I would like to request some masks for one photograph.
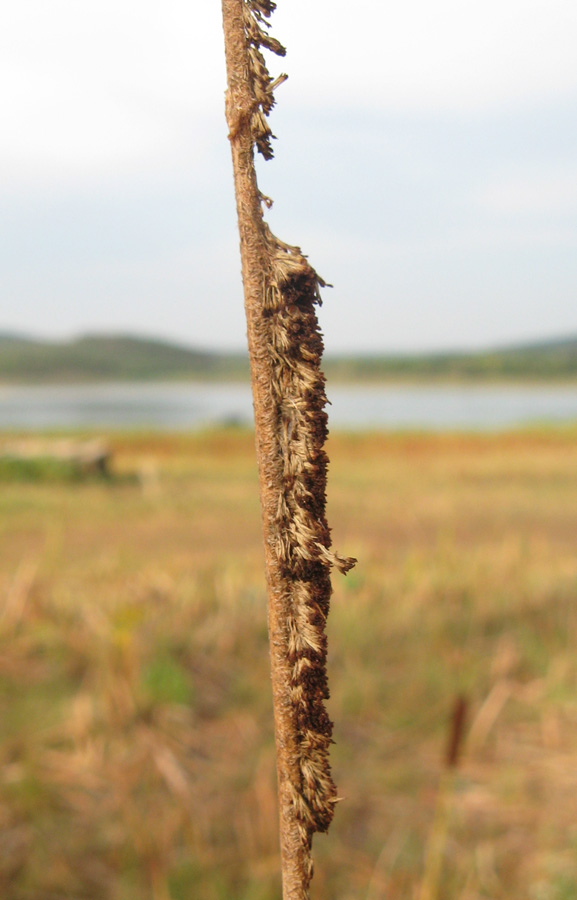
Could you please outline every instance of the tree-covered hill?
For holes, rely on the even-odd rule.
[[[502,381],[544,381],[577,379],[577,338],[573,338],[471,353],[445,353],[414,355],[373,355],[335,358],[327,368],[333,376],[346,380],[399,380]]]
[[[56,342],[34,339],[18,334],[0,333],[0,383],[66,383],[103,381],[193,379],[220,380],[247,380],[249,373],[247,353],[229,353],[195,349],[164,341],[125,335],[88,335],[65,342]],[[476,381],[552,381],[577,379],[577,337],[474,353],[446,353],[411,355],[375,355],[327,356],[323,368],[330,379],[341,381]]]
[[[188,348],[158,340],[121,335],[85,336],[66,342],[49,342],[8,335],[0,335],[0,380],[7,382],[79,382],[109,380],[149,380],[187,378],[248,378],[248,359],[242,354],[215,353]]]

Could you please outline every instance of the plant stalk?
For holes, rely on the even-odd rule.
[[[266,289],[268,261],[260,196],[257,184],[250,121],[254,100],[247,79],[247,51],[242,8],[243,0],[222,0],[228,87],[226,102],[226,113],[232,156],[237,210],[255,425],[255,437],[258,467],[268,601],[268,617],[277,763],[283,891],[283,900],[305,900],[308,886],[304,884],[305,856],[294,806],[291,801],[290,784],[299,781],[297,748],[295,744],[294,719],[290,698],[290,669],[287,638],[288,602],[279,561],[273,551],[277,500],[281,479],[270,388],[272,376],[265,330],[263,326],[263,300]]]
[[[311,847],[313,831],[327,831],[337,797],[327,758],[333,728],[323,704],[327,697],[325,621],[329,606],[331,565],[346,573],[355,561],[338,557],[330,551],[330,536],[325,517],[326,458],[323,448],[326,432],[324,380],[319,367],[322,345],[314,308],[322,281],[297,248],[286,245],[273,236],[264,221],[254,162],[254,146],[268,159],[273,155],[266,118],[274,103],[272,91],[286,76],[273,81],[268,73],[260,47],[284,56],[283,47],[268,35],[266,19],[275,8],[271,0],[222,0],[227,76],[226,112],[233,163],[252,386],[268,600],[268,618],[278,780],[283,900],[308,900],[312,872]]]

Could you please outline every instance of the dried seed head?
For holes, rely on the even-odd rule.
[[[279,56],[284,56],[286,51],[279,41],[268,34],[269,24],[266,20],[276,8],[274,3],[258,2],[254,0],[243,0],[243,20],[246,39],[249,74],[254,101],[254,105],[250,119],[250,126],[253,143],[266,160],[273,157],[272,144],[273,135],[267,119],[275,104],[274,90],[289,77],[285,74],[281,74],[273,79],[269,72],[260,48],[264,48]]]
[[[324,284],[298,248],[281,243],[265,226],[271,274],[266,284],[267,333],[272,363],[271,392],[277,411],[279,467],[284,481],[273,551],[281,565],[292,612],[289,624],[289,650],[292,668],[291,691],[299,732],[299,766],[302,784],[293,786],[299,799],[294,803],[297,816],[309,833],[327,830],[334,811],[336,792],[331,776],[329,761],[332,726],[324,706],[328,693],[326,670],[326,639],[324,628],[331,592],[329,569],[333,566],[345,573],[354,565],[354,560],[341,558],[330,550],[330,535],[325,515],[325,494],[327,459],[324,449],[327,425],[324,379],[319,367],[322,345],[315,308],[319,300],[319,287]]]

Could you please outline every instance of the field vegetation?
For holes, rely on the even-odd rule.
[[[190,436],[122,435],[115,437],[112,479],[73,481],[66,477],[9,478],[0,487],[0,894],[10,900],[277,900],[280,896],[273,738],[258,497],[252,434],[232,429]],[[569,900],[577,895],[577,654],[577,434],[574,430],[490,435],[338,435],[331,438],[329,514],[336,548],[360,559],[346,579],[337,578],[329,623],[330,713],[336,724],[332,766],[342,799],[329,835],[315,837],[315,900],[409,900],[444,900]],[[466,701],[466,730],[459,768],[450,779],[443,767],[451,714],[459,697]],[[439,878],[422,887],[427,855],[441,862]]]

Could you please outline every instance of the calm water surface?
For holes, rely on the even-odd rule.
[[[165,383],[121,383],[75,386],[0,386],[0,429],[18,429],[104,427],[108,429],[148,428],[166,430],[185,430],[219,424],[249,424],[252,419],[252,402],[248,384]],[[461,429],[491,430],[533,424],[577,422],[577,386],[514,387],[494,386],[335,386],[328,389],[331,405],[328,409],[331,425],[339,428],[428,429],[438,430]]]

